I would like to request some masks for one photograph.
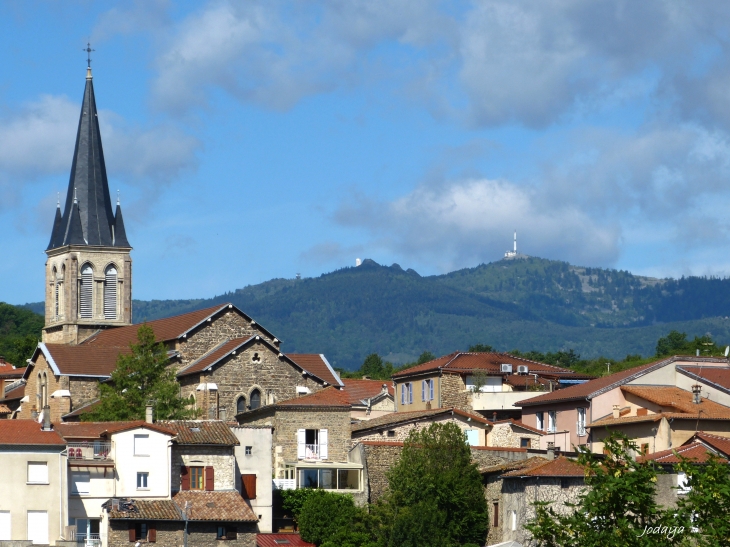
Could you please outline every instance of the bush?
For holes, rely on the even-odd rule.
[[[358,547],[371,545],[371,536],[365,525],[367,514],[364,510],[355,506],[352,496],[310,489],[298,516],[298,523],[301,538],[305,541],[327,547]]]

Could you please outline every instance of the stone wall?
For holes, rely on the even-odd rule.
[[[530,439],[529,444],[526,448],[539,449],[541,435],[521,428],[511,423],[503,423],[499,424],[495,424],[489,435],[488,445],[495,447],[508,447],[521,448],[521,438],[526,438]]]
[[[445,374],[440,378],[441,394],[441,407],[452,407],[467,411],[472,412],[473,410],[470,400],[470,392],[466,390],[466,385],[463,378],[459,375],[451,374]]]
[[[69,383],[69,389],[71,394],[72,410],[74,410],[99,397],[99,384],[97,380],[93,379],[88,379],[77,377],[71,377]]]
[[[22,419],[31,419],[33,410],[38,412],[42,411],[39,397],[40,391],[38,378],[39,374],[45,374],[47,387],[47,403],[51,409],[51,420],[54,422],[60,421],[60,416],[69,412],[70,403],[67,397],[52,398],[51,395],[56,391],[62,389],[69,389],[69,379],[65,376],[56,376],[43,355],[44,354],[40,354],[35,365],[28,375],[27,382],[25,388],[25,395],[28,396],[29,402],[21,404],[23,405],[18,417]]]
[[[362,441],[393,441],[404,442],[412,431],[425,429],[434,423],[452,423],[456,425],[463,431],[476,429],[480,431],[479,441],[482,446],[485,442],[485,430],[488,426],[484,424],[474,421],[468,423],[466,418],[456,415],[445,415],[428,418],[418,422],[403,424],[394,424],[393,426],[385,427],[381,431],[359,432],[352,432],[352,441],[353,445]]]
[[[191,521],[188,526],[188,546],[193,547],[255,547],[256,541],[256,531],[255,524],[247,523],[222,523],[228,528],[235,528],[237,532],[237,540],[216,540],[218,522],[195,522]],[[145,521],[156,528],[156,547],[181,547],[184,543],[184,521]],[[108,534],[108,547],[133,547],[134,543],[129,541],[129,527],[134,526],[135,521],[116,521],[110,521],[110,528]]]
[[[158,547],[180,547],[183,543],[184,523],[181,521],[146,521],[150,525],[155,527],[156,533],[156,541],[155,545]],[[129,541],[129,527],[137,524],[133,521],[128,521],[114,520],[109,522],[109,528],[107,536],[108,547],[133,547],[135,543]]]
[[[180,480],[181,466],[212,466],[214,470],[214,490],[235,490],[235,460],[233,447],[221,447],[186,445],[179,445],[173,444],[171,459],[171,491],[180,491]]]
[[[256,543],[256,528],[255,524],[241,523],[225,523],[227,530],[234,526],[237,531],[237,540],[220,540],[216,539],[217,527],[217,523],[191,522],[188,528],[188,545],[191,547],[224,547],[228,546],[245,547],[255,547]]]
[[[386,493],[388,487],[388,483],[386,473],[399,461],[403,448],[401,443],[391,443],[385,442],[374,444],[363,443],[367,475],[367,482],[366,486],[369,491],[369,498],[370,503],[374,503]]]

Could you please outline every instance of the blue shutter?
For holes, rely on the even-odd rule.
[[[426,401],[426,380],[422,380],[422,401]]]

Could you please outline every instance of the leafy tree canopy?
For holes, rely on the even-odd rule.
[[[106,421],[137,420],[145,418],[145,407],[150,402],[154,405],[156,419],[182,419],[194,417],[195,412],[188,408],[190,401],[180,397],[180,388],[175,378],[174,371],[166,368],[168,363],[167,352],[163,344],[155,342],[154,332],[145,324],[138,329],[138,343],[130,346],[132,353],[118,356],[116,369],[112,373],[109,381],[100,384],[100,403],[90,412],[84,415],[85,421]]]
[[[481,353],[487,353],[494,352],[495,350],[492,345],[484,344],[477,344],[469,346],[468,352]]]
[[[369,518],[365,509],[355,506],[352,496],[318,490],[312,490],[307,494],[298,516],[299,531],[303,540],[324,547],[375,547],[376,543],[372,530],[366,523]]]
[[[659,339],[656,348],[656,356],[661,357],[673,355],[695,355],[698,350],[701,356],[709,355],[720,355],[725,349],[718,347],[709,334],[699,337],[695,336],[694,340],[687,340],[687,333],[672,330],[668,335]]]
[[[18,367],[25,367],[27,359],[31,357],[41,337],[41,333],[44,322],[44,318],[40,315],[23,308],[0,302],[0,354],[10,363]]]

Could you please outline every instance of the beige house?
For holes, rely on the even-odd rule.
[[[0,498],[0,541],[13,541],[46,545],[55,545],[57,541],[65,539],[65,527],[68,517],[68,490],[66,476],[67,459],[65,454],[66,444],[62,437],[48,425],[44,426],[31,420],[0,420],[0,466],[4,471],[3,494]]]
[[[235,487],[242,497],[247,500],[258,519],[257,531],[261,533],[269,533],[273,531],[272,511],[273,503],[272,478],[273,474],[272,459],[272,426],[241,426],[229,424],[231,431],[240,443],[234,447],[235,461]]]
[[[359,420],[366,420],[386,415],[395,411],[394,390],[392,383],[379,380],[371,380],[367,378],[361,379],[341,379],[344,385],[344,389],[348,396],[351,404],[351,418]]]
[[[491,420],[514,418],[519,419],[522,411],[516,404],[520,401],[534,397],[536,393],[552,391],[564,386],[584,382],[592,378],[564,368],[528,360],[501,353],[472,353],[456,352],[423,364],[400,371],[393,375],[397,412],[404,412],[451,407],[481,414]]]
[[[602,420],[613,419],[615,406],[619,408],[619,416],[626,415],[631,405],[622,386],[643,387],[663,386],[668,387],[679,387],[687,377],[681,372],[689,367],[701,367],[706,375],[710,369],[720,371],[728,369],[728,361],[722,358],[675,356],[595,379],[588,382],[523,400],[516,404],[522,408],[522,423],[546,433],[541,439],[541,448],[553,447],[563,450],[572,450],[572,446],[587,445],[594,451],[602,451],[602,444],[592,438],[599,429],[587,427]],[[711,400],[718,391],[710,391],[707,383],[700,382],[702,396],[706,399],[709,392]],[[645,422],[659,419],[633,416],[634,421]],[[640,433],[645,437],[655,425]],[[652,443],[649,450],[655,450]]]

